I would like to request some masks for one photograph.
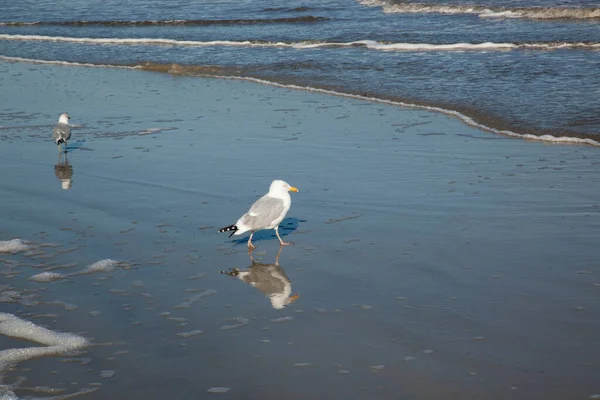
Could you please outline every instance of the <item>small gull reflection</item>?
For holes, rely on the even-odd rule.
[[[62,160],[62,153],[59,153],[58,163],[54,166],[54,170],[56,178],[60,180],[62,189],[67,190],[71,188],[72,184],[73,168],[68,161],[67,155],[65,152],[64,163]]]
[[[282,251],[282,247],[280,247],[276,257],[275,262],[271,264],[259,263],[254,260],[250,252],[249,256],[252,263],[247,269],[243,270],[233,268],[229,271],[221,271],[221,273],[231,276],[236,277],[240,280],[258,289],[266,295],[269,299],[273,308],[277,309],[281,309],[299,299],[299,294],[291,296],[292,291],[291,282],[279,264],[279,258]]]

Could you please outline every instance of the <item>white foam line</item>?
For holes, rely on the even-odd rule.
[[[64,66],[88,67],[107,68],[135,69],[141,68],[138,66],[131,66],[109,65],[101,64],[83,63],[63,61],[53,60],[47,60],[33,59],[17,57],[4,56],[0,55],[0,60],[10,62],[23,62],[37,64],[55,65]]]
[[[455,117],[461,120],[468,125],[493,133],[516,138],[538,141],[567,144],[584,144],[600,147],[600,142],[592,139],[563,136],[544,135],[540,136],[529,134],[520,134],[512,131],[495,129],[478,123],[471,118],[457,111],[445,109],[439,107],[420,105],[365,96],[361,95],[344,93],[326,89],[314,88],[309,86],[305,87],[291,84],[283,84],[258,78],[215,75],[201,75],[204,77],[209,77],[221,79],[240,80],[248,81],[271,86],[289,89],[307,91],[342,97],[351,98],[374,102],[391,105],[437,112]],[[62,65],[69,66],[82,66],[112,68],[123,68],[134,69],[141,68],[141,66],[118,66],[74,63],[59,61],[49,61],[11,57],[0,56],[0,60]]]
[[[56,36],[28,35],[20,35],[0,34],[0,40],[42,41],[79,43],[99,44],[134,45],[169,45],[192,46],[261,46],[260,43],[254,43],[250,41],[183,41],[171,39],[157,38],[84,38]],[[276,45],[279,43],[273,43]],[[283,42],[281,45],[285,45]],[[268,44],[262,44],[264,46]]]
[[[290,43],[278,42],[228,41],[183,41],[171,39],[155,38],[85,38],[54,36],[30,35],[20,35],[0,34],[0,40],[33,41],[41,41],[90,44],[97,45],[144,45],[192,46],[201,47],[221,46],[232,47],[289,48],[294,49],[337,48],[359,47],[373,50],[388,51],[472,51],[509,50],[522,48],[548,50],[563,48],[600,48],[600,43],[538,43],[524,44],[487,42],[483,43],[459,43],[441,44],[419,43],[387,43],[370,40],[361,40],[350,42],[296,42]]]
[[[406,43],[394,43],[388,44],[370,41],[355,42],[358,43],[364,43],[367,48],[379,50],[392,51],[438,51],[469,50],[473,51],[484,50],[511,50],[519,47],[518,45],[510,43],[496,43],[488,42],[475,44],[471,43],[436,44]]]
[[[262,43],[249,41],[183,41],[170,39],[154,38],[84,38],[53,36],[29,35],[18,35],[0,34],[0,40],[41,41],[77,43],[98,44],[133,45],[160,45],[183,46],[195,46],[199,47],[220,46],[247,47],[283,47],[301,49],[306,49],[338,46],[336,47],[371,46],[386,46],[373,41],[358,41],[346,43],[318,43],[302,42],[294,43],[272,42],[266,42]],[[425,48],[429,48],[436,45],[425,45]],[[392,49],[388,44],[387,48]]]
[[[24,26],[37,25],[41,23],[37,22],[19,22],[16,21],[12,22],[0,22],[0,26]]]
[[[558,49],[600,49],[600,43],[587,43],[581,42],[575,43],[561,42],[563,43],[556,42],[558,43],[524,43],[519,45],[520,48],[527,49],[557,50]]]
[[[596,19],[600,18],[600,8],[562,7],[518,7],[514,8],[498,7],[488,8],[490,7],[479,5],[443,5],[419,3],[411,3],[391,4],[385,0],[358,0],[358,3],[367,6],[381,7],[385,13],[421,13],[423,14],[432,13],[452,15],[457,14],[475,14],[482,18],[518,18],[539,19],[543,20],[548,19],[570,19],[579,20]]]

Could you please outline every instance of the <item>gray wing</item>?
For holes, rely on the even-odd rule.
[[[53,134],[52,136],[54,141],[57,141],[58,139],[69,140],[71,136],[71,131],[69,125],[61,123],[59,123],[54,127]]]
[[[73,175],[73,168],[71,165],[65,164],[56,164],[54,168],[55,174],[55,176],[59,179],[71,179]]]
[[[267,264],[255,263],[250,267],[251,275],[248,280],[244,279],[245,282],[251,284],[268,296],[284,292],[286,283],[291,285],[291,283],[280,267],[274,264]]]
[[[275,198],[265,195],[255,202],[247,213],[240,218],[240,222],[252,230],[264,229],[272,227],[274,222],[278,220],[281,221],[285,215],[285,209],[283,200]]]

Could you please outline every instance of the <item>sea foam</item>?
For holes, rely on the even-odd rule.
[[[18,397],[14,394],[13,390],[23,379],[12,385],[4,385],[1,383],[3,374],[17,363],[36,358],[47,356],[55,356],[83,349],[90,344],[88,340],[80,336],[68,333],[61,333],[52,331],[8,313],[0,313],[0,334],[11,337],[31,341],[45,346],[43,347],[35,347],[7,349],[0,351],[0,400],[18,400]],[[74,395],[89,392],[97,389],[86,389],[74,394],[64,396],[52,397],[55,399],[69,398]]]
[[[59,273],[49,272],[42,272],[44,273],[37,274],[30,277],[29,280],[34,282],[43,283],[51,282],[53,281],[65,279],[67,277],[64,275]]]
[[[96,38],[32,35],[22,35],[0,34],[0,40],[15,41],[36,41],[76,43],[95,45],[175,46],[210,47],[260,47],[287,48],[301,50],[321,48],[343,48],[352,47],[383,51],[498,51],[522,49],[534,50],[579,49],[600,49],[600,42],[542,42],[520,43],[497,43],[493,42],[473,43],[450,43],[446,44],[432,43],[408,43],[396,42],[390,43],[371,40],[367,39],[348,42],[332,42],[313,40],[294,42],[277,42],[244,40],[240,41],[219,40],[209,41],[191,41],[160,38]],[[90,64],[79,64],[86,66]]]
[[[20,239],[16,238],[11,240],[5,241],[0,241],[0,253],[16,253],[28,250],[33,247]]]
[[[75,26],[79,27],[84,26],[199,26],[222,25],[246,25],[269,24],[277,24],[286,23],[291,24],[298,23],[302,24],[319,22],[329,20],[329,18],[321,16],[317,16],[303,15],[304,16],[275,18],[243,19],[199,19],[143,20],[79,20],[57,21],[32,21],[28,22],[14,21],[10,21],[0,22],[0,26],[30,26],[34,25],[49,26]]]
[[[477,15],[482,18],[520,18],[545,20],[554,19],[568,19],[581,20],[600,19],[600,8],[560,7],[493,7],[478,5],[451,5],[416,3],[397,3],[384,0],[358,0],[359,3],[366,6],[377,6],[382,8],[385,13],[420,13],[424,14],[428,13],[447,14],[451,15],[456,14],[472,14]]]
[[[28,278],[31,281],[39,283],[47,283],[59,280],[62,280],[82,275],[85,275],[97,273],[109,273],[118,268],[127,268],[133,264],[129,263],[110,259],[104,259],[95,262],[80,270],[69,274],[63,274],[47,271],[32,276]]]
[[[100,272],[113,272],[120,263],[117,261],[110,259],[105,259],[96,262],[90,265],[78,273],[76,274],[88,274]]]
[[[6,313],[0,313],[0,334],[11,337],[31,341],[40,344],[45,345],[45,347],[32,347],[26,348],[8,349],[0,351],[0,374],[13,364],[30,359],[46,356],[60,355],[69,352],[82,349],[89,345],[89,341],[83,337],[68,333],[58,333],[22,319],[12,314]]]

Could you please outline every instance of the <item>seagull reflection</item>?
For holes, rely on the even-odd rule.
[[[71,188],[72,184],[73,168],[68,162],[67,154],[65,152],[65,158],[63,163],[62,158],[62,153],[59,153],[58,163],[54,166],[54,170],[56,178],[60,180],[62,189],[67,190]]]
[[[274,263],[270,264],[259,263],[253,260],[251,252],[249,255],[252,264],[248,269],[242,270],[234,268],[229,271],[221,271],[221,273],[231,276],[236,277],[240,280],[262,291],[269,299],[273,308],[277,309],[281,309],[300,298],[298,294],[290,296],[292,291],[291,282],[279,264],[279,258],[282,251],[282,247],[280,247]]]

